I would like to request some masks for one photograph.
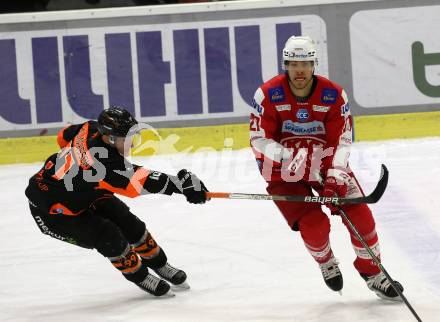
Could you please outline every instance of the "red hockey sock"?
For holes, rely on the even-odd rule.
[[[315,260],[317,262],[320,264],[326,263],[332,256],[333,255],[329,241],[328,241],[323,245],[318,247],[314,247],[305,243],[306,248]]]
[[[332,252],[329,239],[330,227],[330,223],[328,217],[324,213],[320,211],[316,211],[303,216],[298,222],[299,229],[304,242],[307,249],[314,259],[319,263],[324,263],[328,261],[332,256]]]
[[[375,228],[375,222],[371,212],[368,206],[364,204],[358,205],[345,206],[344,209],[350,220],[356,228],[361,236],[376,256],[380,259],[380,251],[378,237]],[[378,274],[380,271],[379,267],[375,264],[367,250],[364,247],[351,230],[350,226],[343,220],[344,223],[350,233],[352,245],[357,256],[353,264],[360,274],[373,275]]]
[[[380,270],[368,252],[356,237],[352,235],[351,238],[353,247],[357,257],[354,262],[355,267],[359,273],[369,275],[374,275],[379,274]],[[368,235],[362,236],[373,253],[380,261],[380,249],[379,244],[378,237],[375,230]]]

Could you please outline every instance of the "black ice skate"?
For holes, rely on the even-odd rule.
[[[147,274],[147,275],[144,280],[140,281],[142,282],[134,283],[137,285],[143,290],[157,297],[162,296],[168,293],[170,289],[170,285],[165,281],[151,274]],[[173,296],[173,293],[169,293],[170,296]]]
[[[364,274],[361,274],[362,278],[366,281],[368,288],[376,293],[377,296],[383,299],[395,301],[402,301],[401,297],[398,294],[382,271],[381,273],[372,276],[368,276]],[[394,281],[399,290],[403,292],[403,287],[398,281]]]
[[[125,278],[139,287],[143,290],[155,296],[164,296],[170,289],[170,285],[165,281],[149,273],[148,268],[146,263],[142,261],[139,255],[127,245],[126,250],[119,256],[109,258],[113,266],[120,270]]]
[[[340,292],[343,287],[343,278],[338,266],[338,262],[336,258],[332,256],[327,262],[319,265],[325,282],[328,287],[332,290],[338,292]]]
[[[172,266],[168,263],[165,264],[165,265],[157,269],[154,269],[155,273],[161,277],[162,278],[168,281],[174,285],[182,288],[189,289],[189,284],[185,283],[187,276],[185,272]]]

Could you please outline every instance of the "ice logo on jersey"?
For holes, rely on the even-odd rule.
[[[297,119],[301,122],[305,122],[307,121],[309,117],[309,113],[308,113],[307,109],[299,109],[296,114]]]
[[[282,132],[286,132],[301,136],[302,135],[315,135],[324,134],[326,133],[325,128],[323,123],[319,121],[315,121],[311,122],[303,123],[294,122],[290,120],[287,120],[283,122]]]

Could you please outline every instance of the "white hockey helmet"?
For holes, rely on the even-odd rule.
[[[282,69],[285,70],[286,61],[313,61],[316,66],[318,63],[317,54],[315,46],[315,42],[308,36],[292,36],[287,40],[283,49],[282,58]]]

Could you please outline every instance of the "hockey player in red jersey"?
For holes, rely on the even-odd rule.
[[[313,195],[312,189],[326,197],[358,197],[364,194],[349,166],[348,161],[352,139],[352,121],[346,92],[342,87],[326,78],[313,74],[318,60],[314,42],[309,36],[299,37],[292,36],[286,42],[282,55],[282,67],[285,72],[262,84],[255,92],[250,120],[250,142],[262,175],[268,183],[267,190],[269,194],[294,195]],[[325,282],[331,290],[340,291],[343,286],[343,279],[329,241],[330,223],[320,204],[276,201],[277,206],[293,231],[299,231],[307,249],[319,265]],[[356,256],[354,266],[366,282],[368,287],[384,299],[401,300],[397,293],[349,228],[348,224],[344,222],[350,234],[351,240]],[[372,214],[366,203],[356,205],[346,205],[342,207],[374,253],[380,258],[379,243]],[[328,203],[331,214],[337,214],[338,209]]]
[[[112,107],[100,113],[98,120],[69,126],[58,133],[58,142],[62,150],[48,158],[39,172],[31,177],[25,193],[29,200],[31,214],[42,232],[52,237],[86,248],[95,249],[104,256],[129,280],[145,291],[156,296],[162,296],[170,290],[169,282],[175,285],[185,285],[186,273],[182,270],[171,266],[164,251],[157,243],[143,221],[129,211],[129,207],[114,195],[115,193],[133,198],[144,194],[157,193],[168,195],[183,194],[190,203],[200,204],[206,201],[205,193],[206,187],[195,175],[182,168],[176,176],[156,171],[152,171],[130,163],[126,158],[136,132],[137,122],[124,108]],[[151,274],[148,268],[152,269],[159,277]]]

